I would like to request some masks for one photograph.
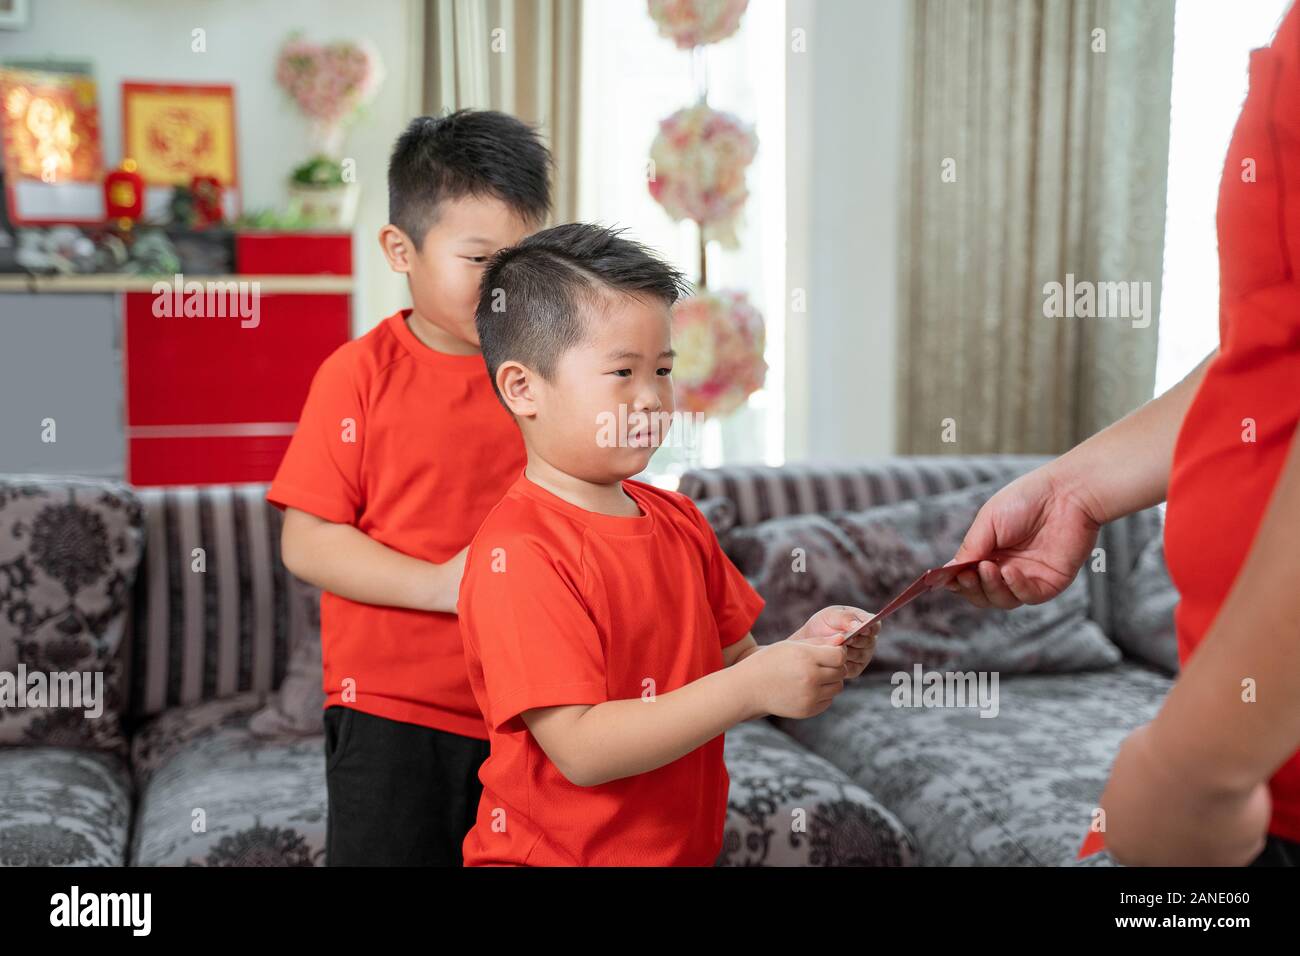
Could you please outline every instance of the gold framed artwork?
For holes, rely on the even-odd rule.
[[[124,82],[122,88],[123,156],[133,159],[148,186],[189,186],[195,177],[211,177],[227,190],[238,188],[238,178],[234,91],[230,85],[196,85]]]

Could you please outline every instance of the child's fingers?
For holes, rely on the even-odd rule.
[[[867,647],[874,643],[878,637],[881,631],[882,622],[876,621],[872,621],[867,628],[858,633],[852,635],[846,643],[851,647]]]
[[[842,644],[813,644],[814,660],[819,667],[840,670],[847,658],[847,648]]]
[[[846,662],[850,663],[865,664],[869,662],[872,656],[872,649],[868,648],[860,648],[849,645],[849,649]]]
[[[870,613],[858,608],[840,605],[828,608],[822,612],[821,623],[828,628],[831,635],[837,637],[841,635],[848,636],[860,630],[873,617]]]
[[[802,642],[839,645],[843,643],[846,637],[860,629],[872,617],[868,612],[849,606],[835,605],[822,608],[812,618],[791,637]]]
[[[867,622],[871,619],[871,614],[856,607],[837,607],[836,613],[822,620],[830,629],[828,637],[837,643],[847,643],[851,637],[868,626]]]

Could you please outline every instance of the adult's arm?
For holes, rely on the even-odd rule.
[[[977,569],[965,572],[950,587],[978,606],[1006,608],[1045,602],[1056,596],[1071,582],[1090,553],[1101,524],[1157,504],[1166,497],[1176,439],[1187,410],[1216,351],[1174,387],[1067,452],[1004,487],[981,508],[953,561],[982,560]]]
[[[1166,499],[1175,442],[1188,409],[1210,363],[1217,356],[1217,348],[1174,387],[1080,444],[1048,466],[1067,487],[1083,489],[1096,505],[1095,519],[1102,524],[1155,505]]]

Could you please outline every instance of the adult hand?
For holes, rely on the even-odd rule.
[[[980,607],[1012,608],[1025,604],[1041,604],[1056,596],[1070,584],[1095,545],[1101,522],[1099,506],[1086,491],[1057,477],[1050,462],[1010,483],[988,500],[978,513],[952,563],[980,560],[979,568],[966,571],[947,587]]]

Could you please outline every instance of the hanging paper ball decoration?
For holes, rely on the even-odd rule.
[[[767,368],[764,358],[765,335],[763,318],[741,290],[704,291],[678,302],[672,310],[672,338],[676,354],[672,374],[677,411],[723,417],[740,408],[751,394],[763,385]]]
[[[730,113],[718,111],[702,103],[678,111],[660,122],[659,130],[651,146],[652,173],[648,190],[675,221],[691,219],[702,225],[705,241],[716,240],[729,249],[737,246],[736,228],[738,217],[747,198],[746,171],[757,151],[757,139],[752,128]]]
[[[749,0],[648,0],[648,13],[658,26],[660,35],[672,39],[679,48],[686,49],[723,40],[735,33]]]

